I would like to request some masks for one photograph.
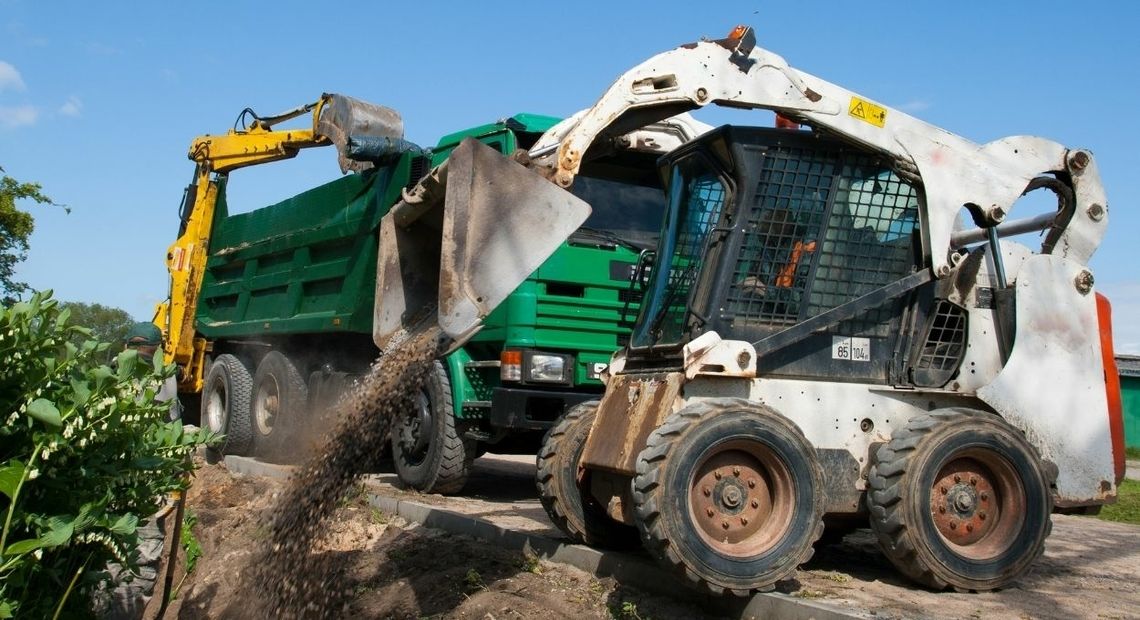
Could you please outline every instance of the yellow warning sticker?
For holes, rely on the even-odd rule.
[[[886,113],[886,109],[869,101],[856,96],[852,96],[849,106],[849,113],[851,116],[873,125],[881,128],[885,126]]]

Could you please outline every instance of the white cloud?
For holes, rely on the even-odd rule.
[[[8,129],[31,125],[35,123],[39,114],[38,110],[32,105],[21,105],[19,106],[0,106],[0,127]]]
[[[21,92],[27,88],[18,70],[12,65],[4,61],[0,61],[0,92],[10,89],[14,91]]]
[[[933,106],[930,102],[923,100],[911,100],[896,107],[900,110],[910,113],[923,111],[928,109]]]
[[[77,97],[73,95],[59,108],[58,112],[64,116],[73,117],[78,117],[82,114],[83,102]]]

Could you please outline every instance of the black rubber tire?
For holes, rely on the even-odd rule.
[[[403,485],[426,493],[453,494],[462,490],[469,476],[471,464],[475,457],[475,441],[464,437],[460,431],[455,417],[450,382],[441,363],[436,361],[424,385],[421,404],[415,410],[407,412],[402,419],[394,420],[391,433],[392,459],[398,478]],[[426,427],[431,432],[426,436],[420,436],[420,430]]]
[[[1022,433],[994,414],[966,409],[945,409],[917,416],[877,451],[869,476],[870,491],[867,495],[871,526],[885,555],[906,577],[938,591],[950,587],[960,591],[983,591],[1001,588],[1022,576],[1043,552],[1045,540],[1051,531],[1052,478]],[[945,467],[975,456],[999,463],[999,470],[1017,477],[1021,493],[1007,493],[1023,510],[1003,510],[986,525],[999,530],[987,530],[979,541],[968,541],[958,548],[972,551],[976,542],[979,553],[989,543],[1001,543],[1001,539],[986,540],[991,535],[999,537],[1003,527],[1015,532],[1004,547],[985,557],[971,557],[958,551],[937,528],[931,500],[936,483],[943,490],[947,486],[938,482]],[[970,498],[970,506],[981,512],[982,504]],[[958,509],[947,500],[940,508]],[[958,492],[957,485],[952,485],[948,499]],[[974,511],[963,518],[973,519]],[[1015,519],[1006,525],[1002,519]]]
[[[222,455],[247,455],[252,445],[252,430],[250,416],[250,404],[253,380],[249,367],[245,361],[233,354],[221,354],[211,362],[205,378],[201,401],[201,423],[210,431],[224,435],[223,440],[209,450]]]
[[[694,402],[670,416],[650,434],[646,448],[639,454],[633,492],[634,506],[644,545],[658,561],[684,575],[692,585],[719,595],[727,591],[740,596],[771,589],[774,584],[791,576],[796,567],[810,559],[814,551],[813,544],[823,532],[823,475],[814,449],[796,425],[764,405],[743,399],[725,398]],[[770,468],[765,470],[766,489],[784,488],[779,498],[769,498],[787,514],[773,523],[776,533],[764,549],[747,555],[713,547],[703,534],[690,493],[699,473],[722,453],[733,457],[743,449],[754,450],[783,469],[778,474]],[[728,493],[718,485],[712,499],[727,507]],[[735,485],[749,505],[755,508],[737,477]],[[767,525],[767,518],[753,525]],[[757,493],[751,499],[763,499]]]
[[[554,524],[575,543],[610,549],[630,549],[640,545],[638,529],[611,519],[589,492],[588,472],[579,469],[578,463],[597,412],[599,400],[582,402],[570,409],[546,434],[537,457],[536,485],[541,503]]]
[[[283,353],[277,350],[268,352],[261,360],[254,375],[250,406],[250,413],[253,441],[253,454],[259,458],[274,461],[294,461],[298,450],[291,442],[306,414],[308,399],[308,385],[293,361]]]

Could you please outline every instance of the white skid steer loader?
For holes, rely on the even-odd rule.
[[[1097,293],[1088,263],[1108,224],[1107,203],[1091,153],[1034,137],[1009,137],[982,146],[791,67],[782,58],[756,46],[751,28],[739,27],[725,39],[688,44],[654,57],[620,76],[594,107],[560,126],[516,163],[490,157],[469,164],[453,155],[450,173],[432,176],[384,222],[385,241],[375,338],[381,346],[422,308],[438,306],[439,323],[459,342],[545,255],[526,244],[543,230],[553,238],[576,227],[585,207],[560,190],[608,139],[706,104],[767,109],[812,130],[724,126],[687,143],[660,159],[668,207],[658,248],[636,270],[642,306],[629,345],[613,357],[603,399],[575,407],[548,435],[538,459],[538,490],[551,517],[573,540],[599,546],[641,541],[656,558],[704,589],[742,595],[769,588],[809,558],[825,526],[870,522],[890,560],[908,577],[928,587],[989,591],[1021,576],[1042,552],[1053,510],[1079,510],[1113,501],[1123,473],[1123,436],[1107,300]],[[1055,194],[1057,209],[1016,220],[1008,218],[1021,195],[1041,188]],[[422,195],[439,195],[445,181],[448,205],[441,214],[414,203]],[[1009,238],[1031,232],[1042,235],[1036,250]],[[442,244],[401,243],[440,233]],[[511,166],[513,181],[496,171]],[[962,213],[974,226],[961,230]]]

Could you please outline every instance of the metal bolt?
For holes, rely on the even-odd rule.
[[[1074,171],[1082,171],[1087,167],[1090,162],[1090,158],[1087,152],[1083,151],[1076,151],[1071,158],[1071,166]]]
[[[706,511],[707,516],[711,518],[715,514],[713,509],[709,507]]]
[[[956,474],[954,477],[954,482],[956,483],[960,483],[961,481],[961,476]]]
[[[949,523],[951,529],[956,529],[957,525],[957,522],[955,521],[951,521],[950,524]]]
[[[1074,281],[1075,286],[1079,293],[1083,295],[1088,294],[1091,290],[1095,281],[1095,280],[1091,272],[1087,270],[1082,270],[1076,277]]]
[[[720,471],[715,471],[714,474],[715,479],[720,480],[722,477],[722,475]]]
[[[739,467],[734,467],[733,470],[733,475],[739,477],[741,471]]]
[[[748,523],[748,519],[745,517],[741,517],[740,521],[742,526],[746,526]]]
[[[981,520],[985,520],[986,518],[986,514],[984,511],[980,511],[979,513],[979,517]]]
[[[973,476],[971,476],[970,479],[970,484],[974,486],[978,485],[977,484],[977,478]]]
[[[711,490],[708,486],[704,487],[702,491],[704,496],[709,497],[711,494]]]
[[[972,532],[974,528],[972,524],[968,524],[966,525],[966,529],[968,532]]]
[[[1086,211],[1090,219],[1099,222],[1104,218],[1106,212],[1104,206],[1094,203]]]
[[[944,513],[946,512],[946,508],[943,504],[942,506],[939,506],[939,511],[940,513]]]
[[[728,521],[723,521],[722,523],[722,527],[723,529],[727,529],[729,528],[729,524]]]
[[[980,499],[983,501],[988,501],[988,494],[984,491],[980,493]]]
[[[948,493],[948,488],[945,486],[941,486],[940,489],[941,493],[945,495],[946,494]]]
[[[759,507],[759,503],[758,500],[754,499],[751,502],[751,507],[755,509]]]
[[[755,488],[756,484],[755,480],[750,479],[747,483],[749,488]]]
[[[700,102],[705,102],[708,98],[708,91],[702,87],[697,89],[696,94],[697,100]]]

